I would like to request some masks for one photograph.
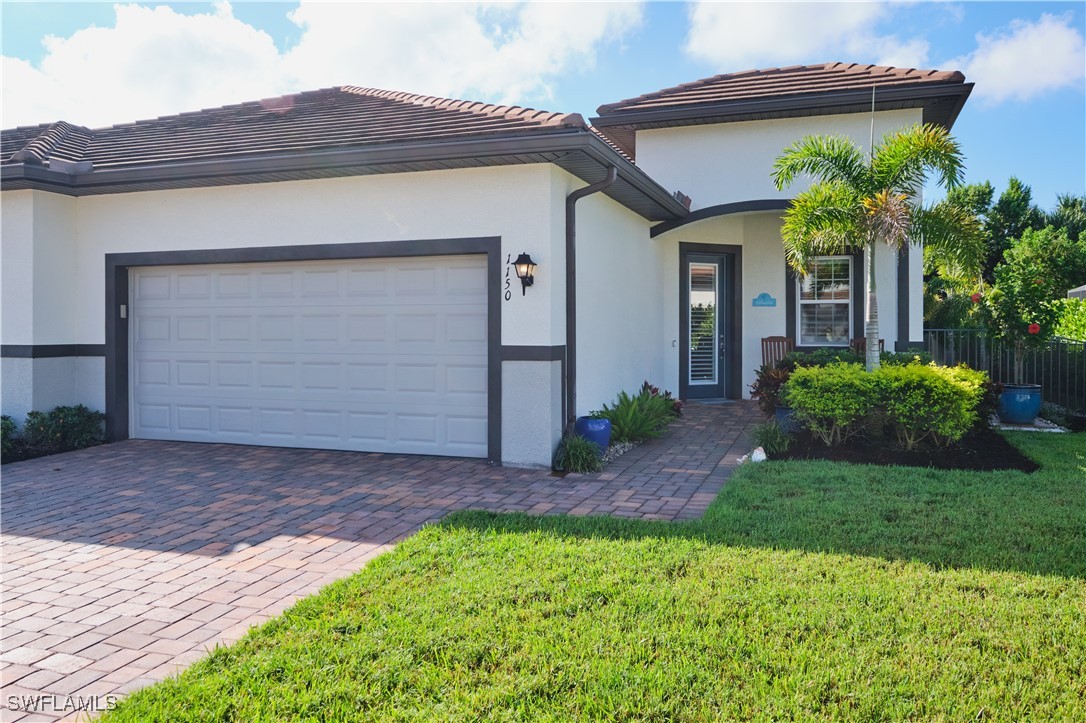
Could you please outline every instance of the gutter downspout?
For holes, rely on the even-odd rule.
[[[566,256],[566,334],[565,357],[565,398],[563,402],[563,414],[567,431],[572,428],[576,415],[576,297],[576,203],[579,199],[607,189],[617,181],[618,168],[610,164],[604,180],[573,191],[566,198],[565,252]]]

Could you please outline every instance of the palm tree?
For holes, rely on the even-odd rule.
[[[881,242],[897,252],[915,240],[934,250],[941,263],[971,275],[978,274],[984,250],[980,224],[972,213],[946,202],[923,208],[919,200],[924,183],[933,172],[940,184],[950,189],[961,184],[964,175],[963,158],[958,144],[942,126],[917,125],[888,134],[866,154],[853,140],[839,136],[807,136],[786,149],[773,165],[773,179],[778,191],[790,185],[800,173],[814,178],[814,184],[794,198],[785,214],[781,234],[788,263],[803,276],[816,256],[841,254],[862,247],[867,271],[865,317],[866,365],[869,372],[879,367],[879,334],[873,247]]]

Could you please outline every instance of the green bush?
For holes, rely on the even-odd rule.
[[[619,393],[614,405],[605,405],[601,410],[591,413],[596,417],[611,420],[613,442],[636,442],[659,436],[677,413],[675,402],[668,393],[660,394],[654,392],[652,387],[646,383],[637,395],[631,395],[624,391]]]
[[[751,428],[751,432],[756,446],[760,446],[769,456],[780,455],[788,451],[792,441],[791,436],[782,430],[778,423],[774,421],[770,421]]]
[[[1081,341],[1086,341],[1086,299],[1078,298],[1067,298],[1057,300],[1057,305],[1060,311],[1055,330],[1056,335],[1069,339]]]
[[[866,415],[870,409],[876,406],[877,398],[874,375],[867,373],[862,365],[837,362],[821,367],[800,367],[795,370],[784,387],[783,398],[791,406],[798,421],[830,447],[840,444],[861,430]]]
[[[16,444],[17,436],[16,438],[17,430],[14,421],[10,416],[4,415],[0,417],[0,458],[8,458],[11,454]]]
[[[553,463],[554,469],[558,471],[586,473],[600,471],[603,466],[602,457],[598,446],[581,435],[573,434],[565,437],[560,443],[556,452]]]
[[[27,414],[23,430],[23,441],[34,456],[39,456],[78,449],[104,443],[103,415],[80,404],[73,406],[59,406],[47,413],[32,411]]]
[[[903,352],[891,352],[885,351],[880,354],[880,361],[882,365],[894,366],[911,365],[925,365],[933,363],[933,356],[929,353],[920,349],[910,349]]]
[[[885,412],[887,423],[893,428],[899,442],[905,449],[912,450],[921,442],[930,438],[942,444],[948,444],[961,438],[976,423],[978,406],[984,392],[985,374],[963,367],[945,367],[934,365],[885,366],[872,375],[876,382],[879,405]]]
[[[790,371],[800,367],[822,367],[834,363],[863,364],[865,360],[863,356],[847,348],[819,348],[812,351],[794,351],[786,354],[777,366]]]

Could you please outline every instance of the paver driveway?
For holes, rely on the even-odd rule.
[[[71,716],[80,703],[105,704],[107,695],[120,695],[173,674],[217,644],[236,641],[250,626],[268,619],[329,582],[352,573],[400,539],[455,509],[470,508],[536,513],[606,514],[657,519],[700,517],[748,446],[744,430],[760,418],[752,402],[714,405],[691,405],[665,437],[630,450],[600,474],[557,477],[547,471],[493,468],[478,460],[158,442],[134,440],[5,466],[2,473],[3,630],[2,648],[3,720],[38,719],[14,708],[31,706],[53,718]]]

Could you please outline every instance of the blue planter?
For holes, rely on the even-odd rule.
[[[774,418],[782,432],[789,434],[793,434],[799,430],[799,425],[794,416],[792,408],[784,406],[776,406]]]
[[[575,421],[574,432],[592,442],[600,449],[601,454],[605,453],[609,445],[612,430],[610,420],[594,418],[586,416],[581,416]]]
[[[1032,424],[1036,418],[1040,410],[1042,398],[1040,385],[1029,384],[1021,385],[1005,384],[1000,400],[999,411],[1000,420],[1005,423],[1016,424]]]

